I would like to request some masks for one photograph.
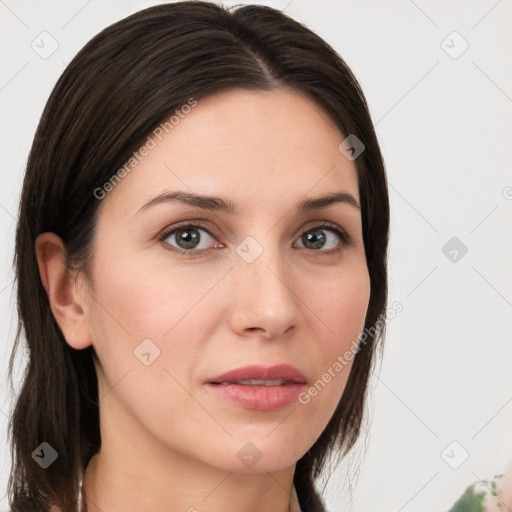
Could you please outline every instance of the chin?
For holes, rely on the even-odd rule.
[[[214,459],[214,465],[226,471],[244,474],[252,474],[272,472],[278,472],[295,465],[297,462],[310,447],[305,447],[299,451],[296,444],[290,445],[285,449],[285,441],[281,438],[277,437],[271,441],[268,437],[268,431],[260,436],[253,436],[251,441],[234,441],[230,443],[230,447],[221,448],[218,458]]]

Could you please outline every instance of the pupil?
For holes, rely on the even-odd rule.
[[[198,244],[200,240],[200,236],[195,229],[183,229],[177,231],[177,235],[176,237],[178,245],[184,249],[188,249],[195,248]]]
[[[318,230],[312,231],[302,236],[303,243],[306,247],[306,243],[312,243],[313,248],[321,248],[325,242],[325,235],[322,230]]]

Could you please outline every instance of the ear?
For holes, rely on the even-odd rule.
[[[85,312],[86,308],[86,292],[66,267],[66,251],[62,239],[54,233],[47,232],[39,235],[36,240],[35,246],[41,280],[48,296],[52,312],[68,344],[72,347],[79,350],[87,347],[92,344]]]

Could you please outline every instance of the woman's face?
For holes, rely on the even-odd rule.
[[[288,89],[265,92],[229,91],[202,99],[168,131],[153,137],[146,155],[101,201],[88,288],[83,294],[89,337],[102,365],[98,369],[102,431],[137,447],[136,457],[175,455],[234,472],[276,471],[292,466],[313,445],[328,423],[344,390],[353,361],[344,357],[362,331],[369,300],[370,286],[363,242],[360,209],[346,200],[299,211],[301,202],[338,193],[350,194],[359,204],[357,167],[337,148],[345,137],[315,104]],[[300,371],[308,383],[264,386],[210,384],[215,378],[231,370],[250,365],[268,366],[288,364]],[[176,193],[220,198],[237,212],[218,207],[218,201],[205,201],[205,208],[164,197]],[[236,398],[227,398],[230,389]]]

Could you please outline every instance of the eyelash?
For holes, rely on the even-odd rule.
[[[218,235],[208,226],[199,221],[193,223],[189,222],[173,226],[172,228],[163,232],[158,238],[159,242],[164,242],[164,246],[166,250],[191,257],[199,256],[204,250],[187,250],[178,248],[165,243],[164,240],[179,230],[193,228],[200,228],[205,231],[214,238],[218,238]],[[320,254],[331,254],[339,252],[353,243],[351,237],[343,230],[335,224],[325,221],[312,226],[301,233],[301,236],[315,229],[323,229],[335,233],[341,239],[341,247],[327,251],[317,250],[319,251],[312,250],[310,251]]]

